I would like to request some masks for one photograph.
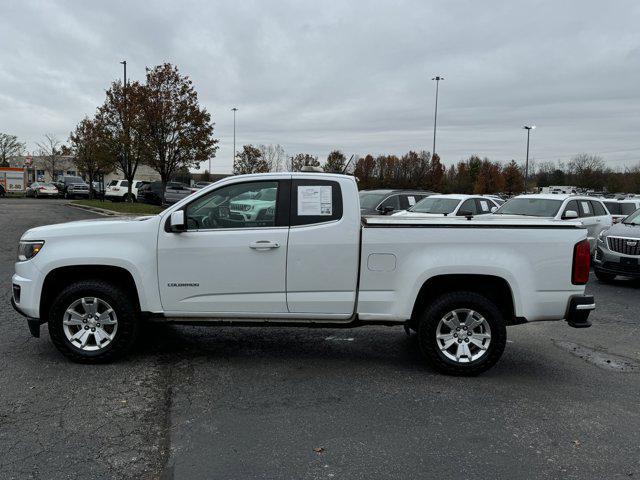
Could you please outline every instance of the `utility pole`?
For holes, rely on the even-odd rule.
[[[432,158],[436,152],[436,140],[437,118],[438,101],[439,87],[439,81],[444,80],[444,77],[436,76],[431,79],[436,81],[436,88],[435,107],[434,120],[433,139]]]
[[[527,130],[527,135],[526,158],[525,164],[524,187],[524,193],[528,192],[527,191],[528,175],[529,156],[530,136],[530,132],[537,127],[534,125],[525,125],[521,128]]]
[[[235,164],[236,150],[236,113],[238,110],[238,108],[234,107],[230,110],[233,111],[233,161]]]
[[[125,137],[125,143],[123,151],[124,165],[129,169],[128,159],[129,139],[129,132],[127,122],[128,119],[127,114],[127,96],[126,98],[127,90],[127,60],[119,62],[123,65],[123,126]],[[128,191],[125,197],[128,201],[131,197],[131,182],[129,182]]]

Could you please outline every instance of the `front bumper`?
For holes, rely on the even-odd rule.
[[[589,295],[581,295],[579,296],[575,296],[570,299],[565,318],[569,325],[574,328],[587,328],[592,325],[588,318],[590,314],[596,307],[594,297]]]
[[[640,278],[640,259],[636,256],[623,255],[612,251],[599,245],[594,256],[593,265],[594,270],[599,272],[635,278]]]
[[[26,318],[27,320],[28,327],[33,337],[40,338],[40,327],[44,322],[41,320],[36,318],[30,317],[24,312],[20,308],[16,303],[12,295],[11,300],[11,304],[15,311]]]

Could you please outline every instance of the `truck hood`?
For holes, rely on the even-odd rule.
[[[119,231],[125,232],[130,230],[132,225],[137,225],[137,222],[159,222],[160,216],[154,216],[128,217],[122,217],[99,219],[94,219],[75,221],[64,223],[41,226],[27,230],[22,236],[20,240],[46,240],[50,238],[81,235],[85,236],[111,234],[116,233]]]

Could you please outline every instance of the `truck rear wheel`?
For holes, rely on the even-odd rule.
[[[476,375],[489,369],[500,359],[506,344],[506,323],[503,315],[495,303],[484,296],[473,292],[453,292],[444,294],[431,303],[420,319],[418,325],[419,344],[422,353],[431,364],[440,372],[451,375]]]
[[[49,321],[49,332],[52,342],[61,353],[73,361],[83,363],[103,363],[117,359],[130,350],[138,335],[139,323],[137,312],[129,295],[113,284],[99,280],[85,280],[73,283],[64,289],[55,299],[50,310]]]

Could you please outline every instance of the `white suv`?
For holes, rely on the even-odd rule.
[[[130,200],[135,201],[138,196],[138,189],[147,182],[136,180],[134,180],[131,188],[131,200],[128,196],[128,188],[129,184],[127,180],[112,180],[105,189],[105,198],[112,201],[125,201]]]
[[[494,215],[521,217],[525,216],[561,220],[579,220],[587,230],[592,255],[595,251],[597,240],[600,232],[612,226],[612,217],[602,200],[593,197],[561,194],[531,194],[517,196],[507,201],[496,211]]]

